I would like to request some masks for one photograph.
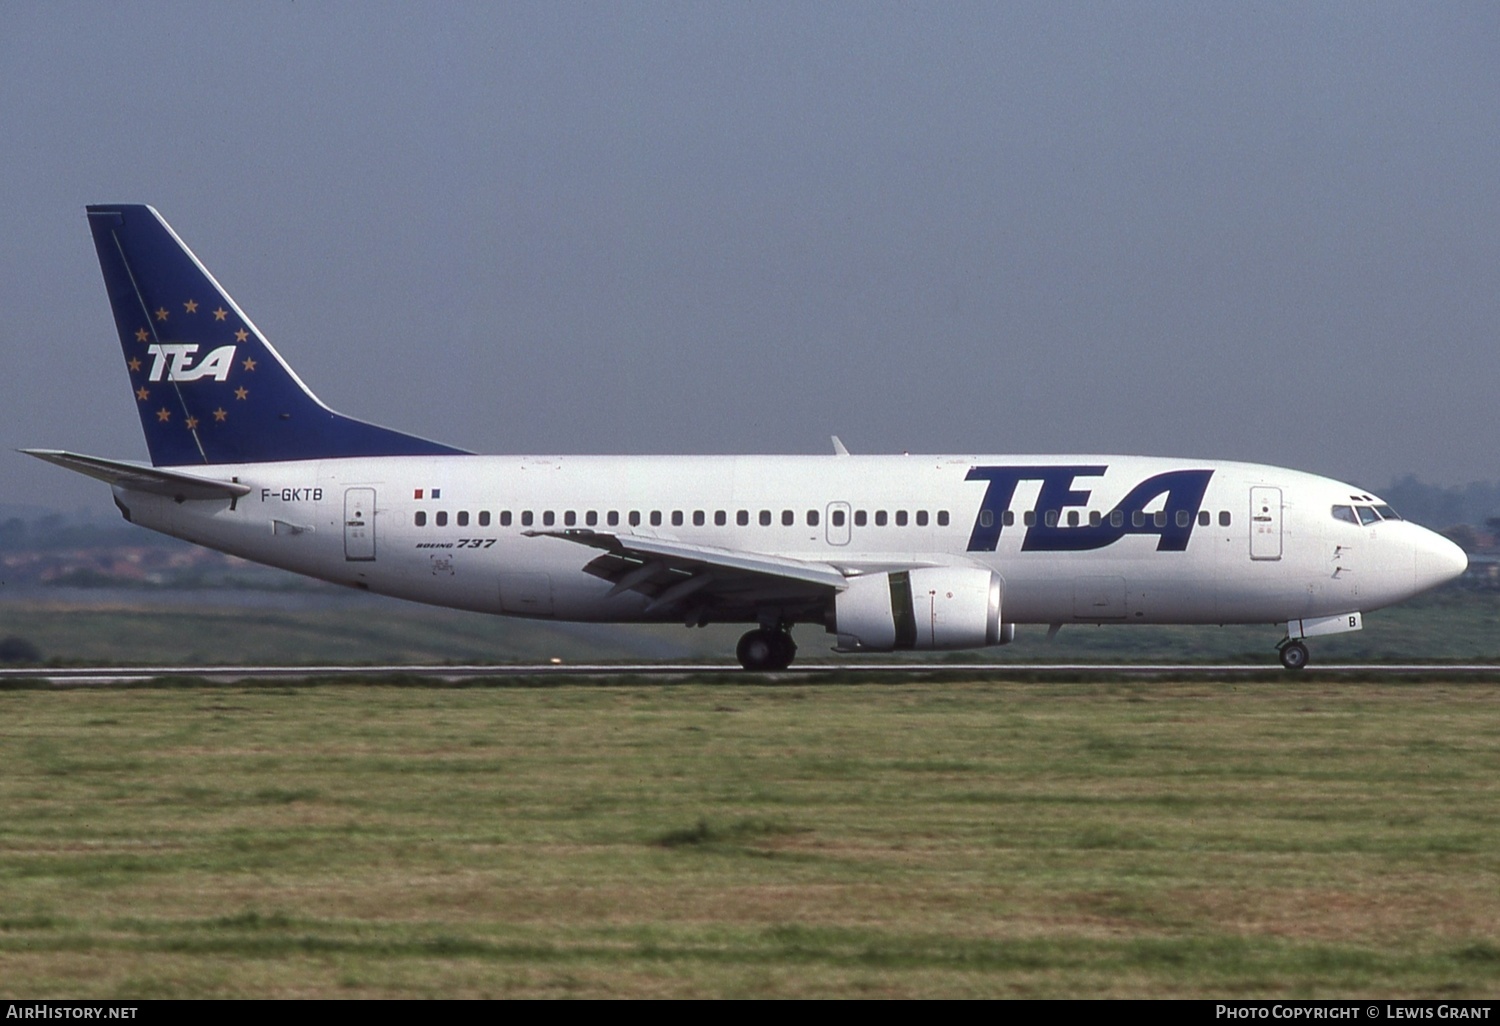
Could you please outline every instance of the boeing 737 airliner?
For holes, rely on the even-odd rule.
[[[1243,463],[1120,456],[850,456],[839,442],[828,456],[482,456],[340,415],[321,403],[158,213],[143,205],[100,205],[87,212],[152,464],[36,449],[28,453],[108,483],[123,517],[136,524],[251,560],[353,587],[432,604],[505,615],[587,622],[753,623],[736,652],[746,669],[785,669],[794,658],[793,625],[819,625],[835,637],[837,652],[978,648],[1010,642],[1017,624],[1282,624],[1281,661],[1290,670],[1306,665],[1308,637],[1361,629],[1363,612],[1398,602],[1462,574],[1467,557],[1447,539],[1402,519],[1381,499],[1357,487],[1296,471]]]

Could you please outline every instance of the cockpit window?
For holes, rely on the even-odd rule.
[[[1356,508],[1361,524],[1366,525],[1376,522],[1379,518],[1375,511],[1371,507],[1365,506],[1358,506]]]
[[[1343,505],[1334,505],[1332,508],[1332,515],[1334,519],[1354,524],[1358,524],[1358,520],[1351,506]]]
[[[1401,520],[1402,518],[1388,505],[1379,505],[1374,507],[1377,513],[1385,520]]]

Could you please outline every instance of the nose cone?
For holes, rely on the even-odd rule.
[[[1432,588],[1457,578],[1464,573],[1468,565],[1467,556],[1460,547],[1441,535],[1425,530],[1416,543],[1414,553],[1414,566],[1415,584],[1420,591]]]

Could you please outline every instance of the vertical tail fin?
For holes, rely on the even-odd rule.
[[[174,466],[328,458],[351,456],[460,454],[462,450],[343,416],[322,405],[158,213],[145,205],[90,205],[88,216],[153,466]]]

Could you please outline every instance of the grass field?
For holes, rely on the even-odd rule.
[[[456,688],[329,686],[0,691],[0,994],[6,997],[347,996],[1497,996],[1500,987],[1500,684],[1321,684],[1309,678],[1287,683],[651,685]]]

